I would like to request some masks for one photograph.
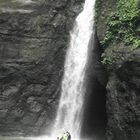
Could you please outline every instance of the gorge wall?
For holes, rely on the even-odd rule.
[[[43,133],[45,129],[51,125],[55,115],[58,102],[61,80],[63,73],[63,69],[65,57],[66,49],[68,45],[69,39],[69,31],[72,29],[75,18],[82,9],[83,0],[35,0],[31,3],[22,3],[14,1],[6,1],[4,0],[0,2],[0,135],[37,135]]]
[[[0,135],[37,135],[45,133],[45,129],[51,125],[55,115],[59,97],[61,80],[63,73],[64,60],[69,40],[69,31],[72,29],[75,17],[82,9],[83,0],[34,0],[33,3],[23,3],[5,0],[1,0],[0,5]],[[96,5],[96,29],[97,33],[91,40],[91,42],[95,41],[96,47],[92,48],[93,43],[91,43],[91,51],[88,68],[87,81],[87,93],[84,99],[89,99],[85,103],[85,112],[83,128],[83,135],[91,135],[97,133],[102,134],[106,133],[106,140],[139,140],[140,134],[140,95],[140,51],[139,46],[140,24],[139,15],[136,7],[139,6],[139,1],[135,0],[129,1],[123,0],[120,5],[119,0],[97,0]],[[121,10],[124,8],[128,9],[127,14],[125,12],[121,14]],[[125,14],[125,18],[121,16]],[[124,7],[124,2],[127,7]],[[106,118],[106,111],[107,113],[107,121]]]
[[[85,82],[86,91],[84,101],[84,110],[83,121],[83,125],[81,133],[82,137],[95,139],[100,140],[104,140],[105,138],[106,128],[107,124],[106,105],[106,95],[107,93],[106,88],[107,80],[108,80],[106,71],[104,67],[101,62],[101,55],[103,51],[101,48],[97,35],[96,31],[94,31],[91,40],[89,44],[89,48],[88,59],[86,75]]]
[[[108,75],[107,92],[107,96],[106,105],[108,122],[107,126],[106,139],[109,140],[138,140],[140,137],[140,103],[139,105],[140,99],[140,35],[140,25],[139,8],[140,0],[120,0],[122,1],[116,0],[99,0],[96,4],[96,20],[97,34],[101,45],[105,52],[102,55],[102,62],[106,68]]]

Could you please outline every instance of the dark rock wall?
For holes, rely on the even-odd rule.
[[[86,77],[85,81],[86,91],[84,101],[84,110],[82,131],[81,133],[82,137],[88,138],[92,139],[103,140],[105,136],[105,132],[107,123],[106,108],[106,88],[107,78],[107,74],[105,69],[101,63],[101,56],[102,50],[100,46],[99,41],[95,32],[93,32],[91,40],[89,44],[88,61],[87,66]]]
[[[8,11],[4,12],[0,9],[0,135],[37,135],[42,133],[46,131],[46,128],[50,127],[54,118],[58,102],[61,80],[63,73],[63,68],[65,57],[66,52],[69,40],[69,32],[72,28],[76,16],[82,9],[82,5],[84,0],[46,0],[42,1],[35,1],[35,3],[24,5],[16,5],[15,11]],[[31,12],[16,11],[17,9],[31,10]],[[11,3],[7,6],[10,7]]]
[[[134,50],[132,45],[125,45],[123,41],[116,42],[114,41],[104,48],[104,56],[107,58],[111,58],[111,59],[110,63],[106,63],[105,66],[108,73],[108,81],[106,89],[107,89],[107,96],[106,105],[108,121],[106,136],[106,140],[139,140],[140,138],[140,103],[139,105],[140,99],[140,49],[138,48]],[[111,14],[112,12],[116,10],[116,6],[118,1],[112,0],[100,0],[98,1],[97,10],[98,14],[96,18],[97,34],[100,41],[102,41],[104,37],[107,30],[107,26],[108,18]]]
[[[35,3],[23,5],[24,4],[15,4],[6,0],[0,2],[0,135],[38,135],[44,132],[46,133],[46,128],[50,127],[54,118],[59,99],[61,79],[62,79],[65,56],[69,40],[69,32],[72,28],[76,16],[82,9],[83,0],[34,0]],[[108,75],[108,82],[106,87],[106,74],[100,62],[101,60],[100,56],[101,50],[98,48],[105,35],[107,28],[107,20],[112,11],[116,11],[116,0],[97,0],[97,13],[96,21],[97,37],[96,42],[99,38],[99,43],[96,44],[96,49],[91,50],[92,55],[90,55],[87,83],[88,90],[85,99],[89,99],[85,103],[85,112],[83,126],[83,135],[90,135],[101,132],[97,131],[101,129],[104,134],[106,111],[108,120],[106,135],[106,140],[139,140],[140,134],[140,96],[140,49],[132,50],[132,46],[127,46],[122,42],[117,43],[115,42],[111,44],[104,49],[104,53],[107,57],[111,57],[116,60],[113,63],[105,65]],[[91,61],[92,58],[97,61]],[[106,110],[105,107],[105,99],[106,101]],[[105,96],[107,88],[107,95]]]

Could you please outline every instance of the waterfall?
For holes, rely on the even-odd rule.
[[[54,134],[58,135],[64,133],[65,131],[69,131],[72,135],[72,137],[77,138],[80,136],[82,113],[83,100],[85,91],[84,82],[85,77],[86,65],[88,57],[88,46],[93,30],[94,19],[94,15],[95,9],[94,11],[95,4],[95,0],[86,0],[84,6],[83,10],[78,16],[76,19],[74,27],[70,35],[70,43],[66,57],[64,69],[64,76],[62,82],[62,89],[61,94],[60,101],[57,114],[56,119],[54,126],[53,133]]]

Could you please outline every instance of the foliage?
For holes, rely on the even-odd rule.
[[[102,56],[104,59],[100,62],[105,65],[108,64],[112,64],[113,62],[112,57],[106,57]]]
[[[134,50],[135,49],[139,47],[140,47],[140,40],[135,31],[137,23],[138,23],[140,16],[140,11],[138,6],[139,2],[139,0],[118,0],[117,7],[117,11],[111,14],[108,21],[106,34],[102,42],[102,45],[105,46],[110,45],[108,44],[114,41],[120,41],[124,42],[125,45],[132,45]]]
[[[95,22],[96,24],[99,17],[99,11],[100,13],[99,6],[101,5],[101,1],[100,0],[96,0],[95,7],[95,16],[94,20],[95,18]]]
[[[69,35],[68,34],[64,34],[63,38],[61,39],[63,39],[62,42],[64,47],[67,47],[69,44]]]

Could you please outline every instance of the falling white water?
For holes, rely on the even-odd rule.
[[[66,57],[65,65],[64,70],[64,75],[62,83],[62,90],[61,94],[60,103],[58,109],[56,120],[53,131],[52,133],[57,135],[64,133],[65,131],[69,131],[72,135],[72,137],[77,138],[79,137],[81,128],[82,110],[83,101],[84,93],[84,82],[86,66],[88,55],[88,45],[92,34],[94,21],[94,14],[95,0],[86,0],[85,3],[83,11],[82,11],[76,19],[75,25],[73,30],[71,33],[70,44]]]

